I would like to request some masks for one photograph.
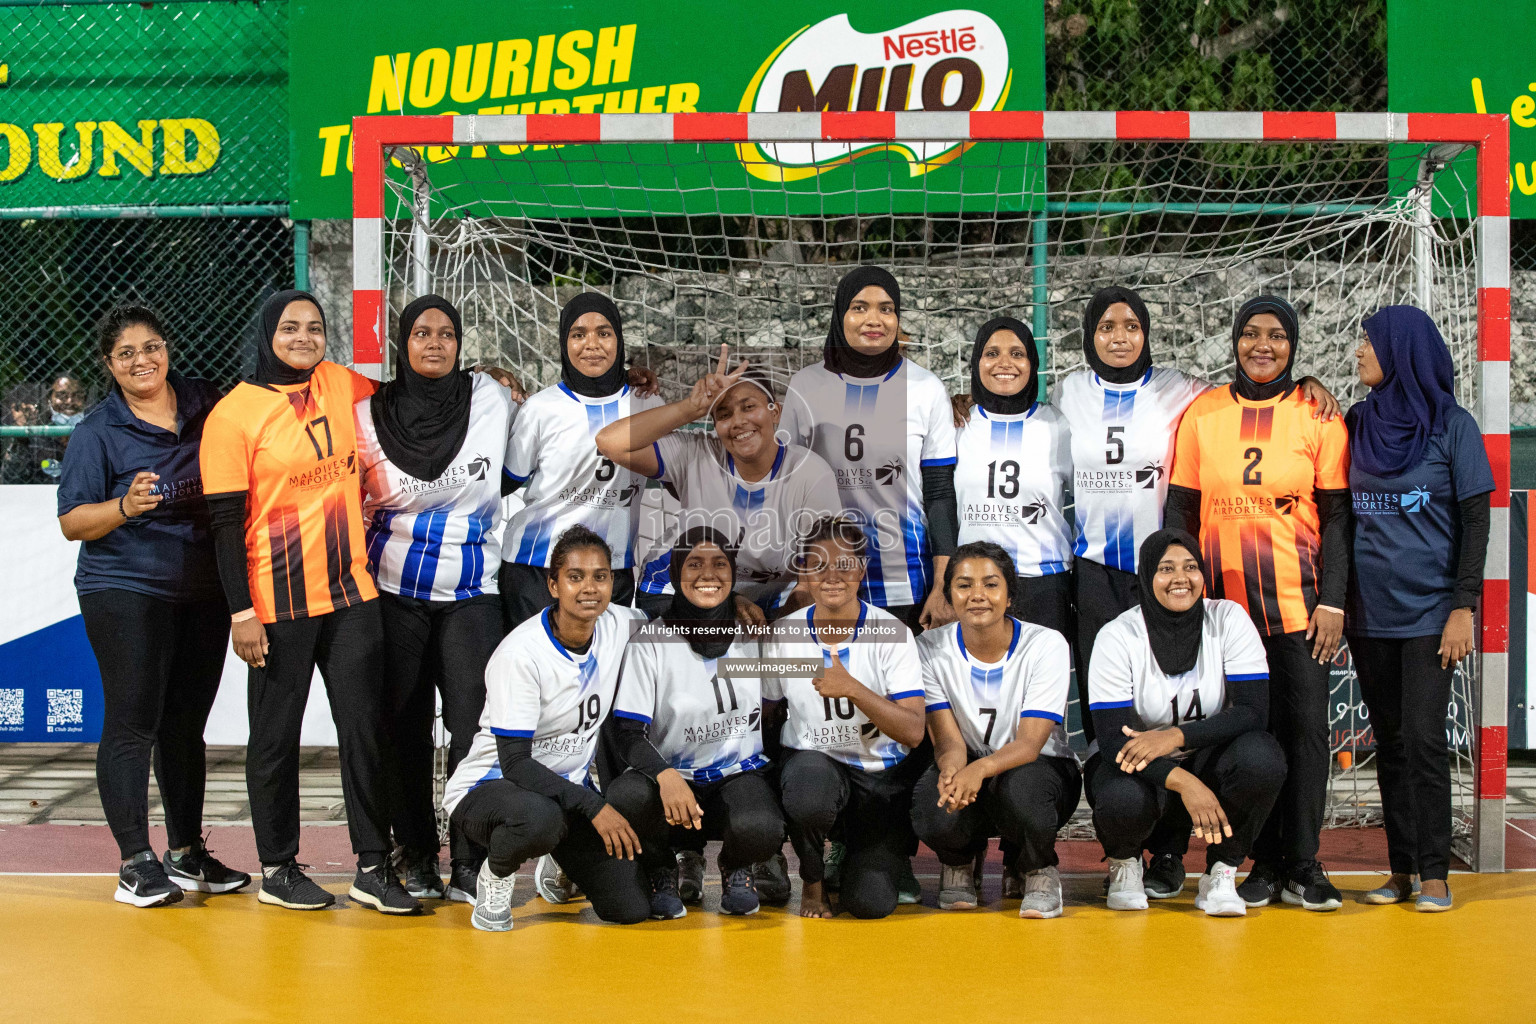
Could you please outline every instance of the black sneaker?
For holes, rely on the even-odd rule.
[[[1256,863],[1247,877],[1235,890],[1249,908],[1261,908],[1280,898],[1283,887],[1281,872],[1274,864]]]
[[[444,897],[447,900],[472,904],[476,902],[478,890],[477,885],[479,866],[471,862],[456,859],[451,861],[449,881]]]
[[[183,898],[183,889],[169,879],[160,862],[150,849],[136,855],[120,866],[118,885],[113,897],[116,902],[140,908],[164,906],[178,902]]]
[[[741,868],[728,872],[721,867],[722,891],[720,905],[720,913],[734,916],[747,916],[757,913],[760,908],[760,901],[752,877],[751,868]]]
[[[278,866],[269,874],[265,868],[258,898],[260,902],[295,910],[319,910],[334,904],[337,897],[322,888],[304,873],[297,862],[290,860]]]
[[[422,909],[419,901],[408,893],[387,861],[371,869],[365,869],[360,866],[348,894],[353,900],[386,914],[405,915],[418,913]]]
[[[685,904],[697,904],[702,902],[705,868],[705,859],[702,852],[691,850],[681,850],[676,855],[679,871],[679,893]]]
[[[766,860],[753,865],[752,870],[753,882],[760,901],[772,905],[781,905],[787,903],[791,895],[791,883],[788,872],[787,858],[781,850]]]
[[[445,899],[446,895],[437,854],[433,853],[418,853],[401,849],[393,860],[402,877],[403,886],[410,896],[417,899]]]
[[[1186,880],[1186,874],[1182,859],[1176,855],[1168,853],[1154,855],[1144,873],[1143,882],[1146,895],[1154,899],[1169,899],[1180,895]]]
[[[1311,911],[1331,911],[1342,907],[1342,894],[1331,882],[1321,862],[1313,860],[1298,863],[1292,869],[1281,896],[1283,901]]]
[[[650,898],[651,918],[655,920],[677,919],[686,916],[687,910],[678,890],[678,873],[675,867],[670,869],[664,869],[651,875],[651,883],[652,893]]]
[[[234,892],[248,885],[252,880],[249,874],[231,869],[213,857],[201,840],[192,846],[185,854],[178,854],[168,850],[164,855],[162,865],[166,874],[170,880],[184,890],[216,894]]]

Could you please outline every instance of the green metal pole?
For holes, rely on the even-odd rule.
[[[308,221],[294,221],[293,244],[293,255],[295,288],[302,291],[308,291],[310,287],[309,266],[309,241],[310,225]]]
[[[1032,218],[1031,262],[1033,278],[1032,311],[1032,329],[1039,354],[1039,365],[1047,370],[1047,374],[1039,375],[1039,399],[1046,398],[1048,373],[1050,369],[1047,336],[1049,321],[1046,255],[1047,251],[1047,222],[1043,211]]]
[[[0,438],[41,437],[57,437],[68,436],[73,432],[74,426],[47,425],[33,426],[23,426],[8,425],[0,427]]]

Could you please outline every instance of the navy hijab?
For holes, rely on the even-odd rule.
[[[1385,478],[1397,477],[1418,465],[1432,436],[1444,431],[1449,414],[1458,406],[1454,394],[1454,365],[1448,347],[1430,316],[1418,308],[1402,305],[1385,307],[1362,322],[1384,376],[1363,401],[1354,405],[1346,416],[1352,463],[1374,476]]]
[[[843,321],[853,300],[864,287],[877,286],[885,290],[892,300],[899,320],[901,305],[900,288],[893,276],[880,267],[861,266],[852,270],[839,281],[835,295],[834,308],[824,349],[824,367],[830,371],[850,377],[861,378],[883,377],[896,368],[902,358],[898,339],[894,338],[886,349],[874,354],[861,353],[850,345],[844,333]]]

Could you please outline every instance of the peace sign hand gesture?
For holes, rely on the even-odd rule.
[[[734,371],[728,371],[728,345],[722,343],[718,362],[714,372],[700,379],[693,387],[689,395],[690,410],[693,414],[693,419],[698,419],[709,413],[717,399],[728,389],[740,381],[749,364],[745,359]]]

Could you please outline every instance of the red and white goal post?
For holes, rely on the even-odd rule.
[[[818,145],[853,154],[892,149],[920,162],[890,180],[893,193],[942,163],[972,159],[986,144],[1035,143],[1042,169],[1039,202],[1024,207],[1036,233],[1011,249],[1019,197],[999,195],[996,212],[952,217],[956,242],[944,256],[925,263],[934,234],[923,224],[915,274],[935,296],[929,308],[951,305],[980,320],[992,314],[967,267],[1003,278],[1024,252],[1037,335],[1050,335],[1050,371],[1070,370],[1080,299],[1102,283],[1164,289],[1167,307],[1186,317],[1182,344],[1157,348],[1158,357],[1215,379],[1231,379],[1221,318],[1246,296],[1180,292],[1190,278],[1255,281],[1303,299],[1302,364],[1348,396],[1360,316],[1389,301],[1429,301],[1456,358],[1461,392],[1479,420],[1496,480],[1478,650],[1465,667],[1461,712],[1453,701],[1449,731],[1458,784],[1458,852],[1479,872],[1504,869],[1509,606],[1510,403],[1509,142],[1507,118],[1495,115],[1295,112],[873,112],[375,116],[354,118],[354,366],[373,377],[385,372],[390,311],[425,289],[476,305],[488,336],[539,384],[549,384],[549,354],[528,354],[531,336],[550,346],[559,273],[534,269],[531,254],[488,276],[482,266],[527,243],[552,246],[582,266],[617,275],[647,261],[620,255],[602,227],[614,209],[578,188],[522,214],[502,182],[529,183],[529,163],[576,163],[600,151],[671,152],[729,168],[739,197],[742,153]],[[666,323],[681,307],[663,300],[695,286],[702,270],[668,270],[658,247],[656,270],[640,269],[650,289],[629,289],[653,335],[693,343],[731,336],[732,324]],[[710,227],[747,304],[755,263],[771,238],[722,238]],[[1420,154],[1418,206],[1380,188],[1392,156],[1407,148]],[[954,331],[927,348],[931,370],[965,390]],[[1441,196],[1434,173],[1466,149],[1475,152],[1475,173],[1463,174],[1458,198]],[[1349,813],[1348,762],[1340,756],[1332,784],[1336,823],[1364,823]],[[1363,152],[1375,171],[1310,172],[1285,146],[1355,169]],[[1203,182],[1221,178],[1224,159],[1247,160],[1249,171],[1237,184],[1202,194]],[[496,241],[473,245],[457,218],[485,218]],[[829,226],[805,234],[828,255],[843,243]],[[392,154],[416,165],[414,186],[389,171]],[[780,183],[771,204],[785,222],[799,216],[781,200],[794,189]],[[473,160],[491,172],[462,168],[431,181],[436,165]],[[567,216],[599,225],[580,236],[557,226]],[[520,275],[517,291],[494,294],[495,278]],[[1337,706],[1345,727],[1361,712],[1348,699]],[[794,315],[786,316],[774,337],[798,336]],[[1130,186],[1117,170],[1139,162],[1142,175]],[[833,265],[815,302],[829,306]],[[1323,308],[1338,308],[1331,323],[1317,327]],[[948,156],[922,164],[942,141]],[[991,239],[977,257],[976,231]]]

